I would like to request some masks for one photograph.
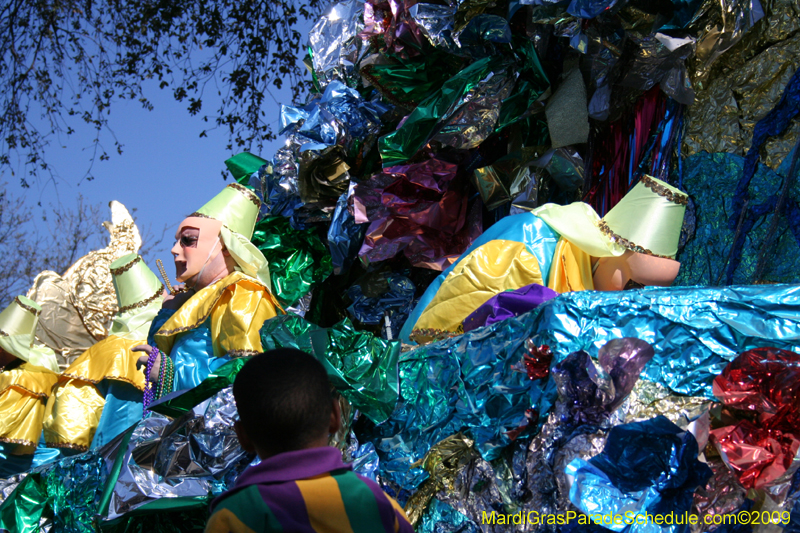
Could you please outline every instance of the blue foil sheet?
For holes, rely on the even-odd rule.
[[[348,270],[354,262],[361,247],[368,224],[357,224],[353,215],[348,208],[348,202],[352,194],[354,184],[351,182],[350,191],[339,198],[327,234],[328,245],[331,255],[334,275],[338,275]]]
[[[757,286],[718,288],[650,288],[620,292],[599,292],[589,291],[566,293],[545,303],[537,311],[519,318],[529,324],[526,329],[537,345],[548,344],[558,361],[574,351],[585,350],[594,356],[600,347],[613,338],[636,337],[653,345],[655,355],[645,368],[642,377],[660,384],[682,394],[712,398],[711,383],[729,361],[743,351],[757,347],[771,346],[800,352],[800,285],[761,285]]]
[[[348,288],[347,295],[353,303],[347,309],[351,316],[363,324],[374,325],[383,323],[385,313],[397,313],[405,315],[400,321],[401,323],[408,316],[416,288],[412,281],[403,275],[393,273],[387,275],[388,290],[379,297],[369,297],[364,294],[361,285],[355,284]]]
[[[400,382],[400,399],[388,420],[362,437],[374,442],[381,458],[381,476],[407,490],[413,490],[428,477],[427,472],[419,468],[410,469],[410,465],[423,457],[433,445],[458,431],[462,431],[475,441],[475,447],[487,461],[493,459],[513,440],[509,433],[530,423],[525,411],[533,407],[541,413],[547,412],[556,396],[553,382],[530,381],[520,364],[526,351],[524,343],[529,333],[530,315],[523,315],[529,320],[511,319],[447,340],[421,347],[401,355],[399,364]]]
[[[323,94],[302,107],[281,106],[280,133],[294,132],[297,136],[303,137],[310,142],[301,147],[301,151],[312,149],[319,150],[338,144],[348,146],[353,139],[364,139],[370,135],[377,133],[380,127],[380,116],[389,110],[388,106],[377,101],[367,101],[355,90],[348,87],[339,81],[333,81],[327,85]]]
[[[603,452],[587,461],[579,458],[566,465],[566,473],[571,478],[570,499],[577,508],[586,514],[612,516],[622,519],[602,523],[608,529],[630,533],[681,533],[690,531],[686,517],[691,509],[693,493],[698,486],[704,486],[712,474],[711,468],[698,460],[698,444],[691,432],[682,430],[662,415],[654,419],[617,426],[610,430]],[[670,513],[678,516],[677,524],[660,526],[646,519],[645,514],[666,515]]]
[[[683,186],[696,206],[696,229],[686,235],[686,245],[676,258],[682,263],[675,285],[719,285],[725,282],[726,264],[734,244],[735,230],[727,226],[733,207],[733,192],[743,171],[744,158],[732,154],[703,152],[688,157],[684,162]],[[732,280],[734,284],[746,284],[764,281],[774,283],[797,283],[800,279],[797,267],[800,262],[800,228],[785,215],[780,215],[772,250],[765,250],[763,246],[775,215],[770,211],[756,218],[754,228],[746,234],[741,249],[741,260],[734,272]],[[749,194],[751,205],[760,205],[779,192],[784,178],[788,174],[791,157],[787,157],[777,172],[759,164],[750,183]],[[787,198],[797,206],[800,201],[800,183],[796,181]],[[760,279],[755,279],[758,262],[764,253],[768,253],[766,267]]]
[[[466,516],[458,511],[448,504],[435,498],[431,502],[416,529],[416,533],[478,533],[482,530]]]

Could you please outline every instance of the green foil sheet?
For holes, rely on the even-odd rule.
[[[429,53],[413,58],[403,58],[381,55],[370,57],[376,61],[392,61],[386,64],[378,62],[367,62],[370,58],[361,63],[361,75],[370,85],[374,86],[387,101],[395,105],[411,109],[415,107],[432,93],[440,89],[445,82],[462,68],[464,63],[463,59],[435,50]]]
[[[76,456],[61,460],[53,464],[42,477],[46,483],[48,501],[53,513],[53,526],[55,531],[66,533],[94,533],[93,521],[98,512],[98,507],[108,475],[104,457],[96,449]]]
[[[529,117],[535,102],[550,88],[550,83],[542,67],[533,42],[528,39],[515,36],[512,41],[515,50],[515,54],[519,68],[519,76],[515,87],[510,96],[503,101],[495,127],[495,131],[499,131],[507,126],[523,120]]]
[[[445,82],[441,88],[422,101],[397,130],[379,139],[379,148],[384,168],[404,163],[414,155],[430,138],[439,122],[448,118],[460,103],[462,98],[487,76],[493,69],[493,64],[497,62],[497,58],[487,57],[473,63]]]
[[[40,474],[32,473],[22,480],[11,495],[0,506],[0,530],[5,530],[16,533],[38,533],[40,521],[47,504],[47,490],[44,482],[41,478]]]
[[[266,350],[285,347],[292,347],[314,354],[325,366],[332,384],[353,406],[374,422],[378,424],[386,420],[394,409],[399,393],[398,359],[400,354],[400,343],[396,341],[385,341],[367,332],[358,332],[350,321],[346,319],[330,328],[319,328],[295,315],[284,315],[266,321],[261,330],[262,347]]]
[[[268,261],[271,275],[274,294],[282,305],[289,306],[295,303],[315,286],[325,280],[333,271],[330,253],[317,234],[315,227],[300,231],[292,228],[287,218],[279,216],[266,216],[256,224],[252,241],[255,246],[260,249]]]

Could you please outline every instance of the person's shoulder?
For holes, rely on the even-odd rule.
[[[277,521],[274,514],[261,495],[257,485],[251,485],[224,493],[214,503],[211,515],[206,526],[206,533],[228,532],[238,533],[282,531],[281,526]]]

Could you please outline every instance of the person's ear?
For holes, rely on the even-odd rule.
[[[337,397],[332,398],[332,409],[329,430],[330,435],[336,434],[341,428],[341,408]]]
[[[241,422],[238,420],[234,422],[234,430],[241,446],[246,452],[251,453],[256,453],[255,446],[252,441],[246,433],[241,425]]]

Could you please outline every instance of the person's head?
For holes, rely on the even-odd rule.
[[[179,226],[175,236],[176,241],[171,251],[173,255],[176,269],[176,279],[192,288],[200,289],[229,274],[234,271],[235,263],[221,241],[220,234],[221,222],[217,220],[195,216],[189,216],[183,220]]]
[[[340,424],[339,406],[333,397],[325,368],[313,356],[299,350],[286,348],[273,350],[257,355],[245,364],[234,380],[233,392],[239,416],[235,429],[244,450],[257,453],[261,459],[281,453],[326,445],[329,435],[338,431]]]

